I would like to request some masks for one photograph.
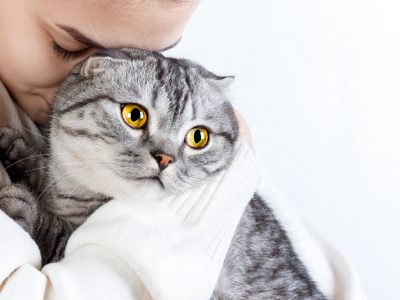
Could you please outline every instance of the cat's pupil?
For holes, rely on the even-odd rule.
[[[199,143],[202,139],[202,135],[201,131],[197,129],[196,131],[195,129],[194,135],[194,139],[195,143]]]
[[[132,121],[136,121],[140,119],[141,115],[141,113],[139,109],[138,108],[134,108],[131,112],[130,116]]]

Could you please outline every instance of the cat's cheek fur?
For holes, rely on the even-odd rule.
[[[207,152],[211,149],[213,149],[213,145],[214,143],[213,138],[214,138],[211,134],[207,143],[204,147],[200,148],[193,148],[191,147],[185,143],[183,151],[186,156],[189,157],[195,156],[201,154],[203,154]]]
[[[190,185],[186,184],[186,182],[182,182],[178,175],[181,171],[181,169],[185,167],[184,166],[179,160],[178,162],[174,163],[169,166],[164,170],[161,172],[159,177],[161,182],[162,182],[162,187],[165,191],[166,193],[173,194],[178,194],[190,188]]]

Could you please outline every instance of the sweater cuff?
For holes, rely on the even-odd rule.
[[[81,247],[71,252],[63,259],[59,262],[46,265],[42,270],[49,280],[47,295],[48,299],[84,299],[88,300],[107,299],[137,299],[150,300],[151,298],[141,281],[128,263],[116,254],[104,247],[100,247],[92,244]]]
[[[24,265],[31,265],[37,268],[39,268],[41,264],[41,258],[39,249],[28,233],[24,231],[21,227],[0,210],[0,258],[2,258],[0,265],[0,286],[2,286],[4,282],[15,270]]]

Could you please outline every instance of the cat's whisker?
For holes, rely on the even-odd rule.
[[[42,134],[36,132],[26,127],[21,124],[21,128],[31,133],[36,136],[40,137],[47,140],[50,140],[50,138],[45,136]]]
[[[95,167],[93,171],[94,171],[93,176],[87,178],[85,181],[81,182],[75,186],[75,187],[70,193],[66,199],[64,205],[64,210],[67,207],[68,203],[68,202],[73,194],[78,188],[84,184],[86,184],[89,180],[93,179],[94,176],[95,178],[100,176],[103,174],[99,174],[95,172],[96,170],[96,166],[93,167]],[[113,171],[115,170],[111,167],[107,168]],[[89,185],[89,187],[92,187],[94,185]],[[107,182],[108,184],[111,182]],[[115,186],[115,184],[112,185]],[[89,209],[89,207],[86,208]]]
[[[59,183],[57,179],[55,179],[48,185],[46,187],[38,197],[35,202],[37,203],[40,199],[43,193],[51,186],[51,187],[47,192],[42,198],[44,198],[52,192],[56,187],[58,183]],[[74,170],[69,172],[64,172],[65,177],[66,176],[70,176],[74,174],[77,174],[83,170],[79,169],[78,170]],[[88,181],[90,178],[89,176]],[[96,176],[96,174],[93,175]]]
[[[52,166],[57,167],[63,166],[67,166],[82,165],[82,162],[80,162],[76,161],[76,162],[63,163],[57,164],[52,164]],[[104,166],[109,167],[108,163],[105,163],[101,161],[96,160],[90,161],[86,160],[88,161],[85,161],[85,165],[87,163],[95,163],[104,164]],[[39,170],[42,170],[47,168],[47,166],[45,166],[41,167],[32,169],[24,170],[24,172],[31,172]]]
[[[37,196],[36,202],[38,202],[43,195],[43,199],[44,198],[53,191],[58,182],[57,178],[51,182],[46,186],[38,197]],[[91,161],[91,163],[97,163],[97,166],[89,166],[85,165],[86,170],[90,167],[96,171],[96,167],[100,166],[105,167],[110,170],[115,170],[112,165],[109,164],[101,161]],[[80,173],[83,170],[81,168],[77,169],[76,169],[69,172],[64,172],[65,177],[66,176],[71,176],[71,175]],[[56,166],[81,165],[81,163],[79,162],[70,162],[72,163],[67,163],[55,165]],[[32,171],[38,169],[42,169],[40,168],[35,168],[37,169],[27,170],[27,172]],[[46,190],[49,189],[48,191]]]
[[[49,183],[42,191],[36,199],[35,203],[37,203],[41,198],[45,198],[56,186],[58,182],[57,183],[57,179],[55,179]],[[70,175],[78,173],[78,172],[79,171],[75,170],[73,171],[72,171],[64,173],[66,175],[70,176]],[[42,196],[50,186],[53,186],[43,197]]]
[[[52,181],[49,185],[47,185],[45,190],[43,190],[41,194],[37,197],[34,203],[35,203],[35,204],[39,202],[41,198],[45,199],[47,195],[48,195],[56,188],[57,184],[57,182],[56,181]],[[42,197],[43,192],[48,189],[48,192]]]
[[[52,185],[56,185],[58,183],[58,179],[55,179],[49,183],[43,190],[39,196],[37,197],[37,201],[41,198],[44,192]],[[82,169],[74,169],[76,170],[72,170],[65,172],[63,172],[64,177],[66,176],[70,176],[74,174],[80,174],[78,173],[82,171]],[[43,197],[43,198],[47,196],[51,191],[48,191]],[[84,167],[87,169],[87,166]]]
[[[42,134],[36,132],[22,125],[21,126],[22,128],[27,131],[31,133],[36,136],[40,137],[46,140],[51,141],[55,143],[57,143],[62,146],[68,146],[68,145],[57,140],[51,139],[50,138],[50,137],[45,136]],[[37,154],[40,155],[49,156],[52,154]],[[56,152],[52,152],[55,154],[56,154]]]
[[[93,179],[93,177],[89,177],[87,178],[85,179],[87,180],[82,181],[78,184],[75,187],[69,194],[66,199],[64,203],[64,209],[66,208],[71,197],[77,189],[85,183],[92,179]],[[93,173],[94,177],[98,176],[100,174]]]
[[[45,154],[47,153],[32,155],[30,156],[16,161],[5,167],[5,170],[7,170],[13,166],[24,161],[35,158],[46,156],[56,155],[59,156],[75,156],[75,154],[65,153],[60,153],[54,152],[51,154]],[[81,158],[82,157],[93,157],[93,155],[89,155],[79,154]]]
[[[51,141],[51,142],[56,143],[62,146],[67,147],[68,145],[58,140],[52,139],[50,139],[50,137],[45,136],[42,134],[36,132],[22,125],[21,126],[22,128],[27,131],[31,133],[36,136],[40,137],[46,140]],[[55,116],[54,114],[50,113],[49,116]]]
[[[48,155],[50,154],[39,154],[37,155],[33,155],[19,160],[14,162],[6,167],[5,170],[9,170],[8,169],[16,164],[20,163],[20,162],[28,160],[32,158]]]
[[[55,185],[57,180],[54,180],[52,181],[48,184],[46,186],[42,191],[37,198],[36,197],[35,203],[39,202],[39,200],[40,200],[42,196],[51,185]],[[43,197],[43,198],[47,196],[48,194],[47,192]]]

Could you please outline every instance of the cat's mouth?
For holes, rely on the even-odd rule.
[[[165,188],[165,187],[160,178],[158,177],[160,176],[144,176],[146,177],[141,177],[134,179],[136,180],[140,180],[138,181],[145,180],[155,181],[159,183],[164,190]]]

